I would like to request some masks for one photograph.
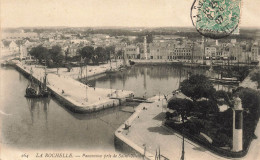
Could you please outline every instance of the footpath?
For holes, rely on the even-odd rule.
[[[120,105],[120,103],[124,101],[126,97],[128,97],[134,92],[122,90],[109,89],[97,88],[90,87],[72,78],[75,73],[73,72],[66,72],[67,74],[63,74],[65,73],[62,68],[57,76],[57,69],[47,69],[47,82],[48,80],[47,86],[54,96],[64,105],[70,109],[75,112],[82,113],[92,112],[106,108],[115,106]],[[28,76],[32,72],[32,76],[39,81],[43,82],[42,81],[45,70],[43,66],[28,65],[17,62],[16,65],[17,69]],[[93,75],[104,72],[107,68],[107,66],[95,66],[97,72],[88,74]]]

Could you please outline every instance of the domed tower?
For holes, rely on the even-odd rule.
[[[235,102],[233,112],[233,146],[232,151],[237,152],[242,151],[243,149],[243,110],[241,102],[241,100],[238,96],[236,99],[235,97]]]

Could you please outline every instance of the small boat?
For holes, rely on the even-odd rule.
[[[30,82],[26,89],[26,92],[25,97],[30,98],[40,98],[47,97],[51,94],[50,93],[47,89],[46,82],[47,84],[47,78],[46,69],[45,71],[45,75],[43,79],[43,83],[41,84],[36,84],[33,82],[32,73],[32,69],[31,71],[30,78]]]

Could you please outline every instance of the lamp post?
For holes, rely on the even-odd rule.
[[[186,117],[186,113],[183,109],[181,112],[182,124],[183,124],[182,133],[182,154],[180,160],[184,160],[185,151],[184,150],[184,120]]]

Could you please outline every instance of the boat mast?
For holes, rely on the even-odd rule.
[[[45,69],[43,70],[45,70],[44,74],[43,83],[43,89],[46,90],[47,90],[47,74],[46,63],[45,65]]]
[[[109,53],[110,66],[110,70],[112,70],[111,59],[111,50]]]

